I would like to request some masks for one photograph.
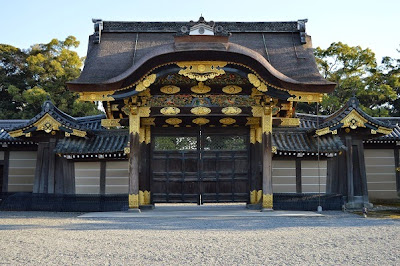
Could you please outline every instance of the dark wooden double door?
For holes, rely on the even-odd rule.
[[[161,132],[153,131],[151,154],[151,190],[153,203],[169,202],[174,203],[194,203],[247,202],[249,198],[249,139],[247,129],[231,128],[173,128],[168,128]]]

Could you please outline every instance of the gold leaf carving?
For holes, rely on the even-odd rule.
[[[271,194],[263,194],[262,208],[271,209],[273,208],[273,195]]]
[[[224,93],[229,94],[236,94],[241,92],[242,90],[242,88],[238,86],[234,85],[229,85],[224,87],[223,86],[222,90]]]
[[[111,95],[115,92],[113,91],[103,91],[99,92],[80,92],[79,95],[79,100],[82,101],[113,101],[114,99]]]
[[[128,205],[129,203],[129,208],[139,208],[139,195],[137,194],[129,194],[128,203],[129,201]]]
[[[143,91],[149,87],[149,86],[155,82],[156,78],[156,74],[152,74],[148,76],[142,81],[137,84],[135,90],[139,92]]]
[[[161,92],[167,94],[175,94],[179,92],[180,90],[180,88],[176,86],[172,85],[166,85],[168,86],[164,86],[161,88],[160,89]]]
[[[182,124],[182,120],[178,118],[169,118],[165,120],[166,123],[172,125],[174,125],[176,128],[181,122]]]
[[[198,85],[192,87],[191,90],[191,91],[195,93],[202,94],[207,93],[211,91],[211,88],[208,86],[204,85],[204,83],[203,82],[199,82]]]
[[[180,109],[176,107],[165,107],[161,109],[160,112],[165,115],[176,115],[180,113]]]
[[[236,123],[236,120],[232,118],[228,117],[230,118],[223,118],[219,120],[220,123],[224,125],[230,125]]]
[[[241,113],[243,111],[240,108],[236,107],[226,107],[224,108],[220,111],[226,115],[237,115]]]
[[[141,118],[141,125],[146,126],[155,126],[155,118]]]
[[[363,117],[355,110],[353,109],[347,116],[340,121],[342,124],[343,122],[342,128],[350,127],[352,129],[356,129],[357,127],[361,127],[365,128],[365,123],[369,122]]]
[[[292,91],[288,91],[289,94],[294,96],[288,98],[287,101],[306,102],[321,102],[323,94],[322,93],[306,92]]]
[[[198,81],[204,81],[209,79],[213,79],[215,77],[226,73],[222,68],[226,66],[227,62],[217,61],[187,61],[185,62],[178,62],[177,65],[182,69],[177,74],[183,75],[191,79],[195,79]]]
[[[102,119],[101,121],[101,125],[106,128],[117,127],[121,126],[120,123],[120,119]]]
[[[268,88],[265,83],[261,82],[257,77],[256,75],[250,73],[249,75],[248,73],[248,78],[250,83],[256,87],[258,91],[264,92],[268,91]]]
[[[199,125],[204,125],[210,122],[211,121],[205,118],[197,118],[191,121],[194,122],[192,123]]]
[[[206,115],[210,113],[211,111],[211,109],[207,107],[199,106],[201,107],[195,107],[190,110],[191,112],[192,113],[196,115]]]

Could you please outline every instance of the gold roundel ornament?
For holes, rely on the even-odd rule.
[[[174,126],[175,127],[179,127],[179,124],[182,123],[182,120],[178,118],[169,118],[165,120],[166,123]]]
[[[208,115],[211,111],[211,109],[207,107],[199,106],[201,107],[195,107],[190,110],[192,114],[198,115],[200,116],[204,115]]]
[[[166,86],[162,86],[164,87],[160,88],[160,91],[165,94],[174,94],[179,92],[180,90],[180,88],[176,86],[172,85],[168,85]]]
[[[243,111],[240,108],[236,107],[226,107],[224,108],[220,111],[226,115],[237,115],[241,113]]]
[[[241,92],[242,90],[242,88],[238,86],[234,85],[229,85],[224,87],[223,86],[222,90],[224,93],[229,94],[236,94]]]
[[[191,87],[191,91],[198,94],[202,94],[207,93],[211,91],[211,88],[208,86],[204,85],[204,83],[203,82],[199,82],[198,85]]]
[[[224,125],[230,125],[236,123],[236,120],[232,118],[228,118],[230,117],[226,118],[223,118],[219,120],[220,123]]]
[[[204,125],[210,122],[211,121],[205,118],[195,118],[197,119],[193,119],[192,122],[195,124],[200,125]]]
[[[180,109],[176,107],[165,107],[160,110],[160,112],[164,115],[176,115],[180,113]]]

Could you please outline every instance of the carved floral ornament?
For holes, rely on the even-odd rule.
[[[222,90],[224,93],[229,94],[236,94],[241,92],[242,90],[242,88],[238,86],[234,85],[229,85],[224,87],[223,86]]]
[[[240,108],[236,107],[225,107],[220,111],[226,115],[237,115],[241,113],[243,111]]]
[[[217,76],[225,74],[225,72],[222,68],[226,66],[228,62],[216,61],[188,61],[184,62],[178,62],[177,64],[181,69],[178,74],[191,78],[189,79],[194,79],[198,81],[204,81],[215,78]]]
[[[205,118],[197,118],[192,120],[193,123],[202,126],[200,125],[204,125],[210,122],[210,120]]]
[[[160,112],[164,115],[176,115],[180,113],[180,109],[176,107],[165,107],[160,110]]]
[[[192,114],[201,116],[204,115],[209,115],[207,114],[211,113],[211,109],[207,107],[203,107],[201,106],[199,107],[195,107],[190,110],[190,111]]]
[[[160,91],[165,94],[175,94],[179,92],[180,90],[180,88],[176,86],[172,85],[168,85],[166,86],[162,86],[164,87],[160,88]]]
[[[203,82],[199,82],[198,85],[192,87],[191,90],[193,92],[199,94],[203,94],[207,93],[211,91],[211,88],[208,86],[204,85],[204,83]]]
[[[166,123],[174,126],[177,127],[182,123],[182,120],[178,118],[169,118],[165,120]]]
[[[223,118],[219,120],[220,123],[224,125],[231,125],[237,122],[236,121],[236,120],[232,118],[228,117],[229,118]]]

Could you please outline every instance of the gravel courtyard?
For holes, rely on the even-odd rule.
[[[130,265],[175,265],[179,264],[226,265],[250,264],[279,265],[360,265],[400,265],[400,220],[362,218],[356,215],[337,212],[325,212],[325,217],[222,217],[162,218],[78,218],[79,213],[13,212],[0,212],[0,264],[23,265]]]

